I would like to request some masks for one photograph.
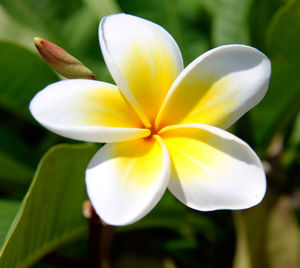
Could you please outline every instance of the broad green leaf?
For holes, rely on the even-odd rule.
[[[11,192],[15,192],[20,189],[25,189],[28,184],[29,184],[32,177],[33,172],[30,168],[26,166],[21,162],[17,160],[2,152],[0,152],[0,187],[2,191],[7,190]]]
[[[289,0],[287,4],[280,9],[274,16],[268,30],[266,42],[270,56],[280,57],[281,56],[285,57],[286,59],[300,61],[300,59],[296,57],[300,50],[298,45],[300,44],[300,38],[298,34],[297,35],[300,25],[299,19],[300,15],[299,13],[300,7],[300,0]],[[295,39],[287,39],[293,37]]]
[[[230,44],[234,43],[249,44],[249,37],[248,18],[252,2],[252,0],[217,0],[215,4],[213,12],[212,33],[212,41],[214,46],[218,46],[224,44]]]
[[[267,53],[272,63],[272,72],[269,90],[261,103],[253,110],[252,115],[257,142],[266,146],[271,141],[274,134],[279,130],[284,132],[287,126],[296,116],[300,108],[300,97],[299,93],[300,87],[299,75],[300,55],[300,1],[295,1],[291,0],[289,4],[279,9],[273,18],[269,28],[266,41],[267,45]]]
[[[282,5],[283,3],[289,1],[287,0],[252,0],[253,2],[250,17],[250,27],[252,43],[255,47],[264,50],[265,46],[265,37],[267,29],[271,21],[272,17],[275,13]]]
[[[1,135],[0,144],[0,189],[3,191],[16,192],[22,190],[27,190],[34,173],[34,168],[38,162],[39,154],[37,150],[32,150],[32,148],[26,144],[18,130],[18,128],[14,129],[4,124],[3,125],[3,121],[0,124],[0,131]],[[4,114],[2,111],[2,121],[6,116],[8,117],[8,114]],[[13,120],[13,124],[16,125],[19,123]],[[10,121],[10,118],[6,119]]]
[[[57,81],[57,77],[43,61],[39,57],[28,50],[22,47],[12,43],[2,41],[0,44],[0,66],[1,70],[0,75],[0,106],[24,118],[30,118],[28,107],[30,101],[35,94],[50,83]]]
[[[21,201],[11,200],[0,199],[0,250],[11,225],[16,215],[19,208]]]
[[[37,170],[35,177],[18,213],[6,241],[0,254],[0,267],[28,267],[37,260],[57,247],[83,234],[86,230],[86,220],[82,215],[82,204],[86,197],[84,178],[85,169],[90,159],[96,150],[96,146],[89,144],[83,144],[81,145],[58,145],[49,150],[42,159]]]

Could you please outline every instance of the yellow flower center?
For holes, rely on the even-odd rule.
[[[155,124],[151,124],[153,125],[149,128],[148,128],[151,132],[149,136],[147,137],[150,137],[157,134],[158,133],[160,129],[155,127]]]

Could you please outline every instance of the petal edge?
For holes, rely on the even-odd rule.
[[[271,64],[269,60],[263,53],[252,47],[244,45],[223,45],[206,52],[189,64],[178,77],[172,86],[161,108],[156,121],[156,126],[160,128],[169,125],[184,123],[198,123],[212,125],[226,129],[260,101],[264,96],[267,90],[271,72]]]
[[[182,202],[191,208],[203,211],[207,211],[223,209],[244,209],[254,206],[260,202],[264,196],[266,189],[266,180],[263,168],[261,162],[253,150],[243,141],[228,132],[218,128],[206,125],[196,124],[187,124],[182,126],[167,127],[160,133],[168,148],[173,164],[173,169],[169,186],[169,190]]]
[[[99,37],[100,45],[104,59],[111,74],[122,92],[139,115],[146,127],[150,127],[154,121],[157,113],[169,89],[176,78],[183,68],[183,63],[180,51],[175,41],[167,31],[160,26],[144,19],[135,16],[124,14],[115,14],[104,17],[101,21],[99,27]]]
[[[105,145],[98,151],[91,161],[86,171],[86,182],[88,195],[97,213],[103,221],[111,225],[126,225],[135,222],[145,216],[157,203],[160,200],[166,189],[169,181],[170,167],[170,161],[168,152],[162,140],[158,137]],[[130,149],[134,146],[135,150]]]
[[[150,131],[146,129],[140,128],[142,125],[135,113],[122,97],[116,86],[106,83],[92,80],[78,79],[70,79],[54,83],[48,86],[37,94],[32,100],[29,108],[31,113],[36,120],[46,128],[62,136],[74,139],[92,142],[114,142],[139,138],[150,135]]]

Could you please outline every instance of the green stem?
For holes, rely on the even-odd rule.
[[[270,267],[270,263],[268,263],[268,254],[266,249],[267,241],[267,235],[269,227],[271,213],[282,193],[286,179],[280,159],[283,148],[284,141],[282,135],[277,135],[274,139],[268,151],[268,157],[266,163],[266,172],[268,184],[268,189],[265,197],[262,203],[255,207],[250,209],[235,212],[234,217],[237,235],[237,243],[236,254],[234,260],[234,268],[266,268]]]

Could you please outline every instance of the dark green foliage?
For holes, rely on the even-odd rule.
[[[279,183],[275,174],[268,174],[269,189],[265,201],[256,208],[235,214],[234,220],[230,211],[203,213],[194,211],[184,206],[167,192],[155,209],[142,220],[132,225],[116,229],[111,254],[113,267],[186,267],[233,267],[237,268],[258,267],[296,267],[299,257],[294,251],[300,241],[295,234],[299,233],[300,211],[299,191],[300,157],[300,66],[300,0],[294,0],[147,0],[66,0],[0,0],[0,203],[0,247],[3,246],[0,258],[0,268],[29,267],[87,267],[87,224],[81,213],[81,204],[86,198],[84,179],[84,169],[97,148],[92,145],[58,145],[48,151],[50,147],[60,142],[75,143],[50,133],[34,122],[27,108],[33,95],[49,84],[59,79],[34,51],[33,37],[37,36],[52,41],[65,49],[91,69],[98,80],[112,82],[101,55],[98,40],[98,24],[102,16],[112,13],[123,12],[139,16],[160,24],[170,32],[179,44],[186,65],[208,49],[222,44],[239,43],[255,46],[267,55],[272,61],[272,74],[269,91],[261,103],[240,120],[232,129],[258,152],[261,158],[275,165],[277,174],[283,174]],[[279,156],[270,153],[270,143],[274,148],[274,136],[282,147]],[[281,251],[290,254],[276,254],[276,247]]]

